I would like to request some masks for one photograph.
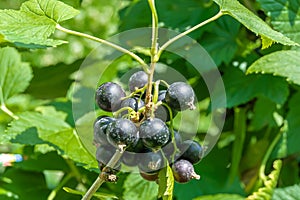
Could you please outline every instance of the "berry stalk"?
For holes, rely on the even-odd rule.
[[[115,154],[113,156],[110,160],[108,164],[104,167],[102,171],[93,184],[89,189],[85,195],[83,196],[82,200],[90,200],[95,192],[99,189],[102,184],[106,181],[105,178],[105,170],[106,172],[108,168],[113,168],[115,166],[122,156],[124,152],[123,148],[121,146],[120,150],[116,150]]]

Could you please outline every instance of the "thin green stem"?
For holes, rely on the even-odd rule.
[[[265,170],[267,162],[275,146],[278,142],[280,139],[282,135],[283,131],[284,128],[282,128],[277,134],[268,148],[267,152],[265,154],[260,167],[259,172],[259,176],[261,180],[265,181],[267,178],[267,176],[265,174]]]
[[[152,95],[152,91],[153,77],[155,69],[156,63],[158,60],[157,54],[158,50],[158,45],[157,41],[158,37],[158,17],[157,12],[155,6],[155,0],[148,0],[149,5],[152,13],[152,36],[151,55],[151,59],[150,70],[148,74],[148,80],[146,93],[145,104],[146,105],[145,114],[146,118],[149,118],[153,116],[153,112]]]
[[[235,138],[233,146],[232,155],[232,162],[229,175],[229,182],[232,183],[237,175],[238,173],[239,165],[241,160],[244,143],[246,135],[246,119],[247,121],[246,113],[247,109],[245,108],[235,108],[234,113],[234,130]]]
[[[5,104],[2,104],[0,107],[1,110],[14,119],[17,120],[19,119],[19,117],[15,115],[12,111],[7,108]]]
[[[159,50],[157,56],[157,58],[158,60],[164,50],[173,43],[181,38],[186,35],[203,26],[211,22],[216,20],[221,17],[224,13],[221,11],[219,11],[216,15],[198,24],[184,32],[181,33],[171,39],[164,44],[163,44]]]
[[[106,169],[111,168],[113,168],[117,163],[120,159],[124,152],[124,150],[122,149],[120,150],[116,150],[115,154],[113,156],[106,166],[107,167],[104,167],[102,171],[95,181],[94,182],[87,192],[83,197],[82,200],[90,200],[95,192],[97,191],[102,184],[106,181],[101,174],[104,173],[105,173]]]
[[[89,39],[106,45],[111,47],[117,50],[130,56],[142,65],[144,71],[148,73],[149,71],[148,66],[144,61],[143,59],[138,56],[134,53],[116,44],[110,42],[93,36],[83,33],[71,30],[63,27],[58,24],[56,25],[56,29],[57,29],[63,32],[73,35]]]
[[[155,5],[155,0],[148,0],[149,5],[152,13],[152,40],[151,51],[151,55],[155,57],[157,53],[157,49],[158,45],[157,46],[158,34],[158,17]],[[154,59],[156,63],[159,60]]]

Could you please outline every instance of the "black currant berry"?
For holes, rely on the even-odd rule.
[[[111,146],[99,146],[97,149],[96,154],[96,158],[98,162],[98,166],[101,171],[108,163],[113,156],[116,150],[116,149]],[[120,170],[121,165],[120,164],[120,160],[113,169]]]
[[[151,148],[156,149],[160,147],[161,147],[167,143],[170,135],[169,130],[165,123],[160,119],[156,118],[152,118],[154,119],[148,119],[142,122],[140,126],[139,131],[140,136],[142,139],[145,146]]]
[[[172,169],[175,181],[179,182],[180,183],[185,183],[191,180],[192,179],[200,179],[200,177],[199,175],[195,173],[193,165],[188,161],[183,159],[177,161],[172,165]]]
[[[99,87],[96,91],[95,99],[97,104],[102,110],[109,111],[109,112],[118,110],[120,107],[121,102],[121,98],[125,97],[126,95],[124,91],[121,87],[121,86],[115,83],[111,82],[107,82],[103,84],[99,86]]]
[[[184,151],[182,155],[181,154],[181,158],[187,160],[193,164],[197,164],[202,158],[204,153],[202,146],[197,142],[192,140],[186,140],[188,141],[184,141],[180,146],[180,150],[181,149]]]
[[[148,173],[141,171],[140,172],[141,177],[148,181],[157,181],[158,179],[159,172],[158,174],[158,172],[152,173]]]
[[[110,123],[115,120],[114,118],[106,116],[100,116],[95,120],[94,125],[94,141],[96,145],[107,145],[109,144],[107,140],[106,131],[107,128]]]
[[[121,108],[128,107],[132,108],[133,110],[137,112],[138,110],[144,106],[144,102],[140,99],[136,97],[132,98],[128,98],[123,100],[121,104]],[[127,114],[129,112],[127,111],[123,111],[122,114],[123,115]]]
[[[135,166],[139,163],[139,159],[137,158],[139,158],[138,154],[125,151],[123,154],[121,159],[124,164],[128,166]]]
[[[150,149],[144,145],[143,140],[142,142],[142,138],[139,137],[139,131],[138,133],[138,139],[136,143],[132,145],[127,148],[126,147],[126,151],[136,153],[144,153],[149,152],[152,150]]]
[[[170,113],[168,109],[165,105],[159,105],[155,111],[154,113],[155,117],[160,119],[165,122],[170,121]],[[163,90],[159,92],[158,97],[158,101],[166,102],[165,101],[166,90]],[[171,110],[173,117],[174,118],[176,116],[177,112],[173,110]]]
[[[148,173],[153,173],[157,172],[166,165],[165,164],[164,158],[161,152],[159,151],[155,152],[149,152],[142,155],[140,155],[139,160],[138,166],[141,171]]]
[[[109,143],[117,147],[121,145],[128,147],[135,144],[138,140],[137,129],[134,123],[127,119],[123,119],[122,118],[118,119],[114,120],[116,121],[111,122],[107,128],[106,132]]]
[[[167,91],[165,98],[166,103],[172,108],[178,111],[182,111],[187,109],[191,109],[191,110],[195,109],[194,100],[195,102],[195,95],[193,90],[191,86],[183,82],[176,82],[172,84],[171,84]]]
[[[131,77],[129,79],[128,85],[131,92],[133,92],[137,89],[143,88],[148,82],[148,75],[143,71],[138,71],[131,75]]]

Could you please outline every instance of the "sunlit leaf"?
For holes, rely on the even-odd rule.
[[[4,36],[4,40],[10,42],[14,43],[17,45],[31,47],[27,45],[34,44],[44,46],[57,46],[66,42],[59,40],[48,39],[54,33],[55,29],[57,23],[71,18],[77,15],[78,11],[71,7],[63,3],[56,0],[30,0],[22,4],[20,10],[0,10],[0,34]],[[33,45],[32,47],[37,47]]]
[[[256,34],[261,36],[263,45],[262,48],[266,48],[270,46],[272,43],[277,42],[286,45],[299,45],[281,33],[274,30],[267,24],[261,19],[241,4],[236,0],[214,0],[220,7],[223,13],[229,14],[230,15],[236,19],[250,30]]]
[[[287,80],[299,85],[300,85],[300,65],[299,67],[300,59],[300,51],[287,50],[285,51],[278,51],[267,55],[257,60],[248,68],[247,72],[250,73],[267,73],[272,74],[276,76],[281,76],[286,78]]]

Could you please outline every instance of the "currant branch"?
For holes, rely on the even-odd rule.
[[[144,60],[134,53],[116,44],[110,42],[106,40],[95,37],[90,35],[72,30],[65,28],[57,24],[55,28],[63,32],[73,35],[89,39],[106,45],[111,47],[132,57],[134,59],[141,64],[142,67],[145,72],[149,72],[148,66],[144,61]]]
[[[99,189],[102,184],[107,181],[106,178],[106,171],[110,168],[114,168],[116,164],[120,159],[122,156],[124,152],[124,148],[123,150],[122,146],[119,150],[118,148],[115,153],[108,163],[103,169],[102,171],[87,192],[83,197],[82,200],[90,200],[95,192]]]

